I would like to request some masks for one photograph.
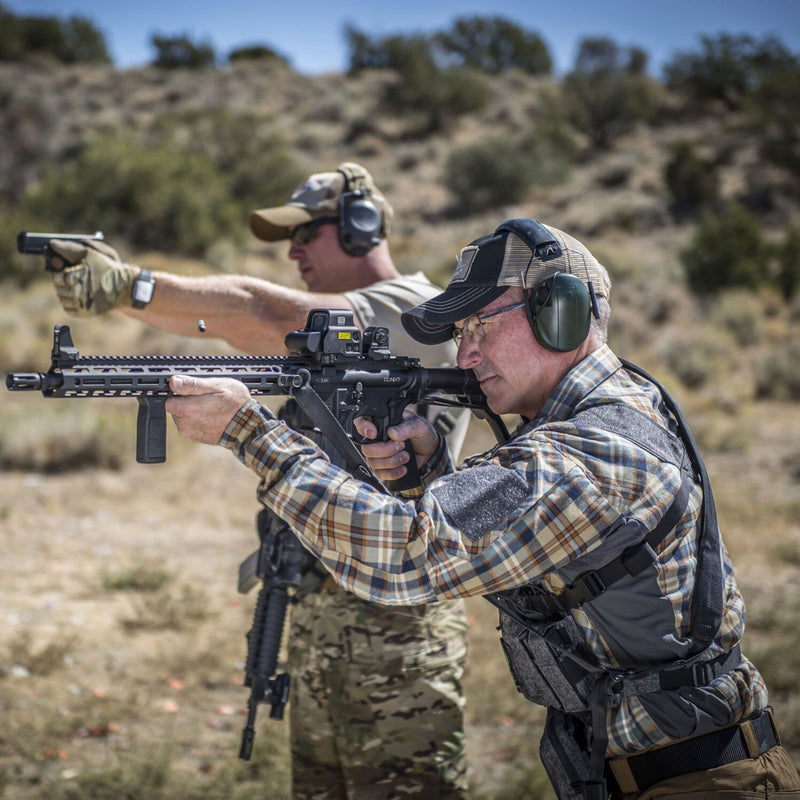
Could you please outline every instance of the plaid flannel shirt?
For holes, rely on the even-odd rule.
[[[409,605],[511,589],[535,580],[553,592],[564,586],[558,570],[601,545],[603,533],[624,514],[635,517],[651,529],[669,508],[682,483],[679,469],[607,431],[579,429],[569,420],[584,407],[601,403],[626,403],[675,431],[675,422],[662,407],[659,389],[640,377],[627,373],[609,347],[603,346],[581,362],[563,379],[538,416],[522,425],[509,440],[486,453],[468,458],[456,471],[445,457],[425,476],[425,486],[412,496],[398,497],[379,492],[336,467],[312,443],[273,418],[270,412],[251,399],[231,421],[220,442],[260,476],[259,498],[287,522],[344,588],[363,598],[388,605]],[[489,464],[512,470],[525,481],[529,490],[499,519],[491,516],[485,528],[462,530],[439,501],[443,491],[457,495],[465,472]],[[674,610],[674,628],[663,632],[663,637],[686,637],[694,578],[696,530],[703,492],[696,485],[682,521],[658,548],[659,586]],[[609,712],[610,754],[630,752],[662,742],[666,737],[633,696]],[[767,694],[760,674],[746,658],[738,668],[714,681],[714,693],[730,706],[732,723],[767,704]],[[724,559],[725,598],[722,625],[708,657],[730,650],[740,640],[744,626],[744,607],[727,550]],[[584,612],[577,608],[572,613],[601,664],[615,667],[611,651]],[[465,497],[464,503],[482,501]]]

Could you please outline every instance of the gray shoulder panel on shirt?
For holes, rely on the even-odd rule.
[[[472,540],[476,540],[489,531],[496,529],[505,517],[517,508],[530,491],[527,482],[515,471],[491,463],[464,470],[432,490],[434,496],[449,519]]]

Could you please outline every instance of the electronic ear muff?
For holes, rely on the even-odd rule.
[[[537,341],[546,349],[556,352],[569,352],[579,348],[588,335],[592,310],[591,298],[586,285],[579,277],[568,273],[558,272],[541,282],[529,295],[527,307],[528,319]]]
[[[339,201],[339,241],[343,251],[352,256],[363,256],[379,243],[384,229],[383,215],[372,199],[369,192],[359,180],[363,180],[364,175],[341,167],[337,170],[345,176],[345,190],[341,195]]]
[[[579,348],[588,336],[592,314],[599,319],[599,310],[586,264],[587,282],[568,272],[557,272],[544,280],[537,286],[526,291],[526,316],[537,341],[548,350],[556,352],[569,352]],[[538,221],[530,219],[513,219],[502,223],[494,233],[507,232],[514,233],[530,248],[534,257],[541,261],[551,260],[562,256],[562,248],[550,232]]]

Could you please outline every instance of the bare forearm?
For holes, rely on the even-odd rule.
[[[128,315],[168,331],[187,336],[208,336],[221,338],[242,351],[255,354],[281,354],[285,352],[284,339],[288,332],[304,327],[309,309],[320,307],[351,307],[342,295],[313,293],[285,287],[263,280],[247,276],[221,276],[191,277],[156,271],[156,285],[152,301],[144,310],[124,309]],[[198,320],[204,320],[205,332],[198,329]]]

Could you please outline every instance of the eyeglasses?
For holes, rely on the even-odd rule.
[[[521,302],[516,304],[494,311],[484,315],[472,315],[465,320],[463,326],[459,328],[454,326],[452,334],[454,341],[458,347],[464,337],[470,342],[475,341],[480,341],[485,335],[485,331],[483,326],[485,322],[502,314],[524,307],[526,302]]]
[[[302,246],[306,245],[312,241],[317,235],[319,226],[333,224],[338,224],[339,220],[336,216],[327,216],[318,218],[308,223],[299,225],[293,228],[290,234],[290,239],[295,243]]]

